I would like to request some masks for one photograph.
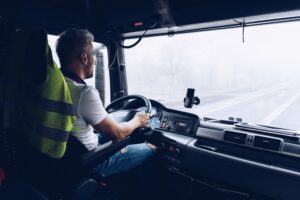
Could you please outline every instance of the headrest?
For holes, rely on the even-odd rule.
[[[49,48],[47,37],[47,33],[44,29],[40,28],[35,28],[33,29],[24,29],[16,31],[15,40],[15,45],[13,48],[13,52],[14,56],[18,58],[18,65],[23,67],[26,75],[36,84],[41,84],[45,80],[47,71],[47,64],[53,64],[53,60],[50,47]]]

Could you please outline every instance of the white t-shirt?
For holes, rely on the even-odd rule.
[[[98,137],[93,131],[92,125],[95,125],[99,123],[108,115],[106,111],[103,106],[99,93],[97,89],[91,86],[87,86],[83,84],[77,83],[70,79],[66,77],[67,82],[73,81],[72,82],[75,86],[70,88],[70,91],[73,103],[73,108],[76,114],[76,120],[74,126],[78,131],[72,133],[88,150],[92,150],[98,146]]]

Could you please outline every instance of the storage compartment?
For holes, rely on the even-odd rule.
[[[223,184],[215,180],[212,180],[206,177],[201,177],[194,174],[191,174],[180,171],[176,168],[168,168],[167,172],[168,176],[168,180],[167,182],[170,196],[166,197],[169,199],[178,200],[191,200],[200,199],[207,200],[211,199],[216,200],[268,200],[269,198],[262,196],[256,195],[252,193],[233,186]]]

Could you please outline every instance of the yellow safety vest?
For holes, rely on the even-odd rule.
[[[17,31],[13,41],[13,45],[10,66],[5,69],[5,78],[0,89],[2,93],[1,102],[3,106],[3,123],[4,127],[11,128],[22,134],[28,139],[29,143],[39,151],[54,158],[60,158],[64,155],[69,135],[75,121],[75,116],[72,107],[72,102],[68,86],[61,72],[53,60],[51,52],[47,39],[47,34],[43,29],[37,28],[38,29],[22,30]]]

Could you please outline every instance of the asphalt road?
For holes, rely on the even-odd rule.
[[[270,85],[266,85],[254,90],[249,89],[241,90],[224,94],[220,94],[220,98],[216,99],[212,102],[202,100],[201,104],[199,106],[195,106],[191,109],[185,109],[185,111],[197,114],[201,117],[208,117],[220,119],[228,119],[228,117],[242,118],[245,122],[261,124],[274,126],[284,128],[300,130],[300,81],[286,81],[288,82]],[[231,98],[224,98],[221,96],[226,96]],[[180,108],[177,106],[173,106],[175,107]]]
[[[199,106],[197,109],[195,106],[193,113],[197,112],[202,117],[211,117],[221,119],[230,117],[241,118],[246,122],[275,126],[285,128],[300,130],[300,91],[299,87],[300,83],[296,81],[291,81],[282,84],[278,84],[260,88],[261,89],[251,92],[240,92],[232,94],[232,98],[223,101],[223,100],[210,104]]]

